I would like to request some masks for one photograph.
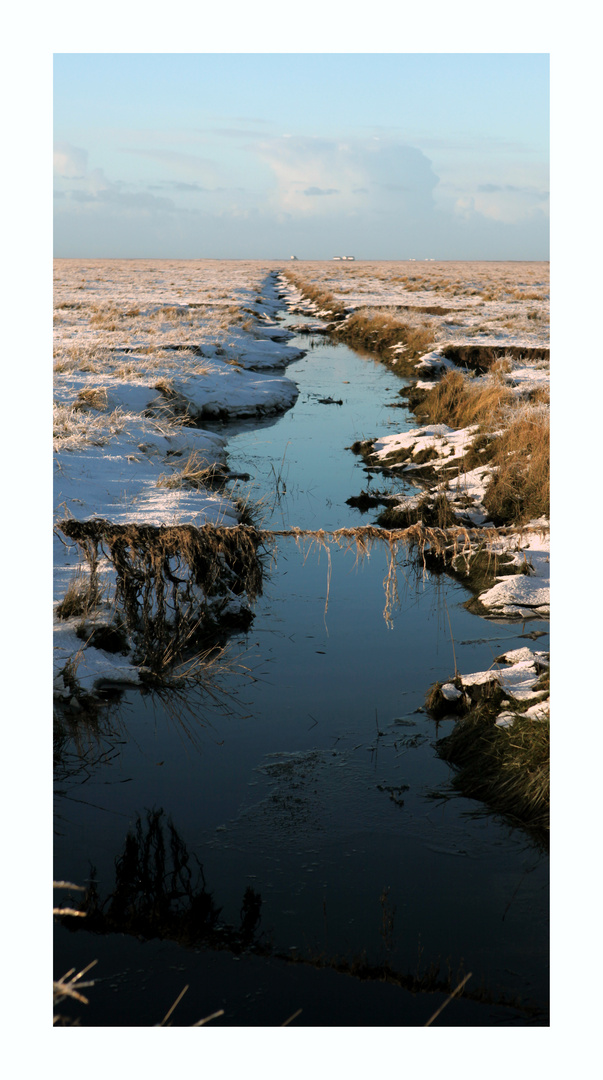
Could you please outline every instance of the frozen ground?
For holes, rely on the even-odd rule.
[[[477,703],[490,688],[498,682],[504,694],[496,721],[498,727],[508,727],[512,725],[518,712],[518,707],[522,707],[521,714],[535,720],[547,719],[550,713],[550,698],[548,690],[539,689],[539,680],[549,667],[549,653],[522,648],[510,651],[498,657],[490,670],[460,676],[460,686],[452,682],[443,684],[440,689],[443,699],[453,707],[464,697],[466,704]]]
[[[54,287],[54,520],[104,518],[111,522],[158,525],[195,524],[237,525],[241,515],[235,480],[228,490],[212,481],[227,470],[226,438],[203,429],[203,420],[269,416],[290,408],[298,396],[297,386],[281,372],[291,360],[304,354],[287,344],[293,333],[283,330],[273,316],[278,306],[274,295],[262,292],[269,268],[257,262],[56,261]],[[138,671],[127,658],[104,652],[74,636],[78,619],[55,619],[55,689],[61,696],[71,695],[61,673],[70,658],[77,657],[77,683],[87,691],[105,681],[138,681]],[[86,579],[76,548],[55,530],[54,575],[55,612],[76,572]],[[110,596],[112,578],[106,560],[99,566]],[[110,603],[96,610],[96,620],[111,620]]]
[[[377,311],[387,311],[432,327],[436,343],[440,346],[455,344],[544,347],[549,346],[549,263],[433,262],[429,261],[375,262],[313,262],[299,261],[290,268],[295,273],[308,278],[350,309],[366,308]]]

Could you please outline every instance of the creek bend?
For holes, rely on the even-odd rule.
[[[93,865],[100,899],[113,895],[95,929],[56,927],[56,971],[98,960],[88,1006],[71,1010],[83,1025],[156,1024],[186,983],[191,987],[171,1020],[184,1026],[223,1008],[216,1025],[279,1025],[300,1008],[297,1025],[423,1025],[447,995],[410,993],[401,986],[339,974],[333,958],[426,978],[438,969],[441,983],[472,971],[465,998],[451,1002],[437,1022],[444,1025],[547,1024],[548,997],[548,856],[526,832],[493,815],[481,804],[450,794],[450,767],[438,758],[433,742],[451,729],[452,721],[436,723],[422,711],[427,688],[454,670],[446,606],[449,610],[459,671],[484,670],[502,650],[521,647],[524,624],[485,620],[463,609],[468,592],[447,577],[420,579],[400,553],[399,602],[390,627],[383,617],[386,554],[378,549],[356,566],[354,555],[332,548],[328,608],[326,556],[281,539],[249,632],[234,636],[231,650],[249,670],[223,677],[224,701],[198,696],[176,700],[128,691],[107,712],[94,742],[79,757],[69,737],[60,746],[56,801],[55,874],[86,885]],[[301,336],[290,343],[308,351],[286,371],[301,389],[296,405],[276,420],[215,426],[229,437],[230,470],[253,476],[236,490],[249,498],[262,528],[334,529],[373,521],[345,501],[368,486],[363,464],[347,447],[357,440],[416,425],[405,409],[392,406],[402,381],[382,365],[340,344]],[[181,868],[172,878],[171,912],[203,897],[206,933],[180,933],[163,896],[153,899],[164,910],[163,931],[154,936],[104,917],[119,907],[115,897],[134,894],[143,850],[156,867]],[[137,864],[129,877],[125,842],[128,829],[138,836]],[[400,490],[402,480],[378,477],[373,486]],[[203,867],[195,892],[191,874],[198,863]]]

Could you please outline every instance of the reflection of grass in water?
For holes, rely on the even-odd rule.
[[[227,614],[232,598],[244,596],[251,602],[262,592],[263,566],[261,556],[262,536],[252,527],[225,528],[187,525],[167,527],[133,524],[119,525],[100,519],[82,522],[67,518],[56,527],[79,546],[90,567],[91,580],[95,579],[100,551],[106,555],[116,575],[115,603],[127,631],[135,636],[139,646],[140,661],[155,679],[164,680],[177,663],[189,657],[206,630],[214,630],[227,621],[248,624],[252,616],[248,609],[240,608],[238,613]],[[192,672],[190,664],[187,673],[190,679]],[[203,676],[203,662],[198,669]]]
[[[202,943],[212,948],[226,948],[237,954],[251,944],[260,920],[261,896],[248,885],[243,896],[239,928],[224,923],[220,918],[221,911],[207,888],[202,864],[195,855],[191,855],[171,820],[164,820],[164,811],[160,809],[147,811],[145,822],[138,816],[135,826],[127,833],[122,854],[115,860],[115,888],[102,900],[93,872],[84,900],[78,908],[86,914],[85,930],[97,933],[126,933],[145,940],[156,938],[175,941],[182,945],[192,946]],[[83,924],[73,916],[64,916],[63,921],[68,928],[76,929]]]
[[[490,992],[483,986],[472,992],[464,991],[465,974],[462,961],[454,972],[449,958],[442,972],[440,961],[425,963],[420,942],[416,970],[404,973],[393,968],[388,960],[378,962],[370,959],[365,950],[347,957],[309,950],[305,954],[286,952],[258,936],[262,903],[261,894],[248,886],[243,895],[238,926],[226,923],[206,883],[202,865],[195,855],[191,856],[171,820],[160,809],[147,811],[145,821],[139,816],[126,837],[122,854],[115,861],[115,888],[101,900],[94,874],[83,902],[69,895],[70,883],[64,883],[74,914],[59,916],[63,925],[72,930],[84,929],[98,934],[125,933],[143,940],[157,939],[174,941],[185,947],[202,947],[273,958],[289,964],[302,964],[319,969],[328,969],[366,981],[387,982],[413,992],[463,992],[471,1000],[521,1008],[529,1015],[530,1008]],[[395,907],[391,904],[388,887],[380,893],[380,934],[388,957],[394,947],[394,925]],[[161,1022],[166,1023],[182,996],[183,990]]]

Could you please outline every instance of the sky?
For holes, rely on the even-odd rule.
[[[548,200],[549,66],[547,54],[292,53],[186,54],[71,53],[54,55],[54,244],[56,257],[273,258],[327,259],[341,253],[368,259],[548,259]]]

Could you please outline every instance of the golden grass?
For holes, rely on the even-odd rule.
[[[96,575],[90,575],[80,569],[72,577],[62,600],[56,609],[56,614],[59,619],[65,620],[75,617],[85,617],[101,602],[101,594]]]
[[[80,391],[73,406],[75,411],[86,409],[92,409],[96,411],[104,411],[107,407],[108,397],[106,388],[102,387],[90,387]]]
[[[550,784],[549,771],[550,747],[550,724],[548,719],[535,720],[518,714],[510,728],[497,727],[491,715],[491,710],[487,706],[476,709],[457,722],[451,734],[437,744],[438,754],[458,767],[453,784],[465,796],[482,800],[493,808],[536,830],[549,831]]]
[[[445,423],[455,428],[462,428],[477,424],[491,430],[501,424],[504,411],[511,404],[513,397],[511,391],[496,373],[489,378],[475,383],[460,372],[453,371],[447,373],[426,395],[417,408],[417,416],[421,421],[436,424]]]
[[[484,504],[492,519],[504,522],[524,523],[531,519],[549,515],[550,499],[550,417],[546,407],[524,407],[518,415],[512,417],[500,436],[493,441],[490,462],[495,469],[484,499]]]
[[[53,443],[55,451],[77,449],[85,445],[104,446],[110,439],[124,431],[129,423],[139,420],[134,414],[125,412],[119,406],[110,413],[96,415],[73,406],[53,403]]]
[[[428,320],[403,319],[392,313],[369,308],[361,308],[354,312],[346,321],[336,328],[337,336],[347,342],[381,352],[396,345],[404,345],[404,362],[411,361],[428,351],[433,346],[434,338],[433,329]],[[398,368],[400,361],[400,353],[393,357],[385,357]]]
[[[157,486],[173,490],[186,488],[199,489],[207,488],[213,485],[223,483],[225,476],[224,469],[214,464],[208,465],[206,457],[200,451],[192,451],[187,459],[180,468],[170,473],[161,474],[157,481]]]
[[[465,466],[474,467],[478,464],[489,464],[494,471],[483,502],[494,522],[520,524],[549,514],[550,484],[550,430],[547,388],[536,391],[531,404],[517,404],[517,400],[497,372],[475,382],[459,372],[448,372],[416,406],[416,415],[421,422],[445,423],[457,429],[477,425],[479,429],[478,442],[467,454]],[[478,446],[482,452],[480,457],[475,456]],[[504,373],[504,364],[498,369]]]

